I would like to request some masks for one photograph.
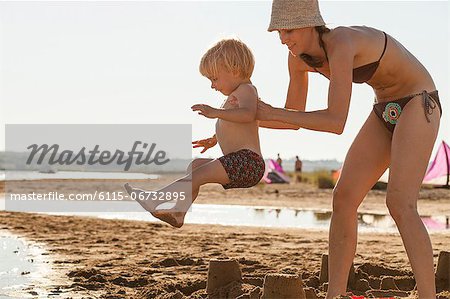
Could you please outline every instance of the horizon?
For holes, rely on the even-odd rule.
[[[211,90],[207,80],[198,73],[199,60],[203,52],[210,44],[225,36],[236,36],[250,46],[257,62],[252,80],[264,101],[276,107],[284,106],[288,83],[287,64],[287,48],[280,44],[277,34],[266,32],[270,16],[270,1],[215,2],[0,2],[0,55],[2,62],[0,73],[0,127],[0,150],[5,150],[5,124],[118,124],[192,124],[192,140],[213,136],[214,121],[197,115],[189,109],[193,104],[204,103],[216,107],[221,103],[224,96]],[[341,25],[366,25],[385,31],[398,40],[423,63],[432,75],[441,96],[444,108],[450,95],[447,86],[449,79],[449,1],[394,1],[381,3],[377,1],[321,1],[320,5],[325,22],[332,28]],[[363,85],[353,85],[352,99],[345,132],[341,135],[304,130],[292,131],[260,129],[261,151],[265,158],[275,157],[278,152],[283,157],[299,157],[303,160],[332,160],[343,161],[348,148],[372,108],[373,93],[370,87]],[[326,105],[328,81],[316,74],[310,74],[310,80],[307,111],[323,109]],[[444,111],[439,132],[431,158],[435,155],[441,140],[450,140],[450,116]],[[192,157],[218,157],[222,155],[217,145],[201,156],[198,149],[192,150]],[[425,11],[435,16],[424,22],[417,22]]]

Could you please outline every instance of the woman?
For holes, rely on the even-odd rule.
[[[421,63],[396,40],[384,32],[368,27],[339,27],[329,30],[321,17],[317,0],[274,0],[269,31],[278,31],[281,42],[291,51],[288,60],[290,80],[285,108],[275,108],[260,101],[258,108],[258,118],[262,127],[275,128],[307,129],[342,134],[346,122],[352,90],[352,82],[369,84],[373,88],[376,98],[376,104],[352,144],[345,159],[341,175],[333,193],[333,209],[329,237],[329,282],[327,299],[345,293],[349,270],[355,255],[357,240],[357,209],[368,192],[389,166],[390,172],[386,200],[387,206],[398,227],[414,273],[420,298],[436,298],[431,241],[417,211],[418,195],[438,131],[442,111],[435,85],[430,75]],[[306,103],[309,72],[318,72],[329,79],[328,108],[320,111],[304,112]]]

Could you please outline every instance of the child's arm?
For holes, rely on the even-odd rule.
[[[218,109],[218,113],[217,117],[224,120],[234,122],[250,122],[256,120],[257,104],[258,97],[255,89],[252,85],[246,84],[238,87],[230,96],[238,99],[238,108],[224,109],[222,108]]]
[[[239,102],[239,108],[226,109],[220,108],[219,109],[213,108],[207,105],[196,105],[192,106],[192,111],[199,111],[199,114],[209,118],[219,118],[227,121],[236,122],[250,122],[256,120],[257,102],[257,96],[256,92],[252,86],[248,85],[241,85],[237,90],[230,95],[230,97],[236,97]]]

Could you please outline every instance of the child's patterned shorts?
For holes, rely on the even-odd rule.
[[[224,189],[237,188],[248,188],[257,184],[263,176],[265,171],[265,164],[263,158],[258,154],[248,149],[243,149],[238,151],[230,153],[218,159],[222,164],[230,180],[230,183],[223,185]]]

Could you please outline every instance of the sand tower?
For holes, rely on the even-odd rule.
[[[280,274],[267,274],[264,279],[263,294],[261,299],[277,299],[282,298],[287,299],[291,298],[300,299],[305,299],[306,297],[301,278],[296,275]]]
[[[229,284],[233,282],[242,282],[242,276],[239,264],[236,260],[232,259],[212,259],[209,263],[208,275],[207,282],[207,293],[212,294],[216,290]]]

